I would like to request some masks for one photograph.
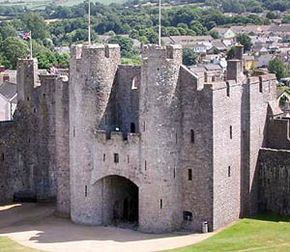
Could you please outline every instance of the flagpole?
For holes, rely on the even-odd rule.
[[[90,46],[91,44],[91,11],[90,0],[88,0],[88,42]]]
[[[159,0],[159,46],[161,46],[161,0]]]
[[[30,30],[30,59],[34,58],[33,57],[32,48],[32,34]]]

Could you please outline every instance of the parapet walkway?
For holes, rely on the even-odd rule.
[[[18,204],[7,206],[0,206],[0,236],[6,236],[22,245],[44,251],[59,252],[63,252],[67,251],[74,252],[91,252],[104,251],[108,252],[112,251],[117,252],[136,251],[141,252],[166,250],[190,245],[201,241],[213,235],[215,233],[203,234],[191,234],[187,235],[173,234],[164,235],[144,234],[136,231],[111,227],[102,227],[78,225],[73,223],[68,219],[59,218],[54,215],[54,207],[46,204]]]

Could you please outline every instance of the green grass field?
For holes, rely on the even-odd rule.
[[[4,237],[0,237],[0,252],[36,252],[39,250],[36,250],[22,246],[13,241],[8,238]]]
[[[179,249],[171,250],[171,252],[201,252],[238,251],[251,251],[260,252],[264,251],[279,252],[283,252],[290,251],[290,218],[279,218],[272,216],[260,216],[256,219],[244,219],[214,236],[202,242],[195,245]]]

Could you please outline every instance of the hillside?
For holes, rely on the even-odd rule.
[[[25,6],[29,8],[30,9],[36,10],[43,9],[48,5],[53,4],[53,5],[72,6],[84,2],[84,0],[0,0],[0,7],[3,6]],[[99,2],[103,4],[119,3],[123,3],[127,0],[91,0],[91,2]]]

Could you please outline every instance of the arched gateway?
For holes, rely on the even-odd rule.
[[[103,178],[96,183],[102,183],[102,205],[104,217],[104,224],[117,224],[121,222],[125,223],[129,222],[131,223],[138,224],[139,198],[139,191],[138,186],[128,179],[124,177],[116,175],[111,175]]]

